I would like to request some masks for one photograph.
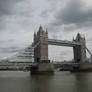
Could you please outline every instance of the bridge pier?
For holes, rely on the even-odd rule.
[[[41,63],[36,66],[33,66],[31,69],[31,74],[53,74],[54,72],[54,67],[52,63]]]

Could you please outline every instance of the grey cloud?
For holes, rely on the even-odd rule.
[[[1,49],[0,47],[0,52],[7,53],[12,53],[19,52],[21,49],[18,47],[7,47],[9,48],[5,47],[7,48],[2,47]]]
[[[47,10],[42,11],[40,15],[45,18],[46,17],[48,17],[51,11],[52,10],[45,9]]]
[[[9,40],[0,40],[0,44],[12,42],[15,40],[11,39]]]
[[[31,37],[33,33],[33,29],[37,26],[38,26],[40,22],[44,24],[47,23],[48,23],[49,26],[47,26],[48,30],[50,31],[49,33],[50,37],[58,39],[62,39],[64,38],[69,40],[72,36],[73,38],[74,33],[72,32],[71,31],[74,30],[76,31],[76,33],[78,28],[83,30],[82,28],[85,26],[90,27],[92,23],[91,24],[92,18],[91,20],[92,12],[91,10],[86,10],[86,12],[84,12],[80,9],[85,5],[83,3],[78,0],[45,0],[48,1],[47,4],[48,4],[49,1],[53,3],[51,5],[46,7],[43,10],[43,7],[39,9],[35,7],[33,7],[34,9],[34,14],[31,8],[31,1],[35,2],[33,4],[37,3],[36,2],[36,0],[0,0],[0,40],[1,40],[0,43],[2,46],[0,46],[0,56],[7,54],[6,56],[10,53],[17,52],[21,48],[25,47],[27,42],[26,40],[31,40],[30,37]],[[64,25],[64,31],[61,32],[63,26],[61,27],[59,26]],[[42,11],[41,15],[39,17],[39,11]],[[66,31],[66,33],[63,32],[66,30],[69,30],[68,32]],[[52,54],[54,58],[53,52],[51,52],[51,56]],[[70,54],[69,52],[71,51],[65,51]],[[11,32],[9,31],[12,31],[12,34],[10,35]],[[49,28],[48,28],[50,25],[51,29]],[[8,41],[4,41],[4,39],[6,40]],[[22,31],[23,33],[19,32]],[[70,31],[72,33],[69,33],[69,32]],[[12,40],[10,39],[14,39],[15,40]],[[32,15],[32,16],[30,15],[31,13]],[[54,31],[56,32],[51,32]],[[11,35],[14,34],[16,35]],[[62,50],[61,52],[63,53]],[[35,6],[34,4],[33,6]],[[55,17],[54,15],[55,13]],[[3,31],[2,33],[1,32],[2,31]],[[90,35],[90,32],[89,33]],[[2,34],[3,33],[3,36]],[[63,54],[62,55],[63,57]]]
[[[9,25],[16,25],[14,26],[18,25],[19,26],[24,25],[28,22],[25,20],[28,20],[28,18],[32,17],[32,9],[30,9],[31,3],[31,1],[30,0],[24,1],[26,0],[0,0],[0,31],[5,31],[9,29]]]
[[[13,8],[16,3],[21,1],[23,0],[0,0],[0,16],[7,15],[9,15],[11,12]]]
[[[56,12],[55,16],[55,20],[50,24],[52,25],[61,26],[59,25],[66,24],[64,25],[74,24],[78,26],[79,27],[86,27],[84,26],[89,27],[92,23],[92,10],[91,9],[83,11],[82,9],[85,5],[85,3],[80,0],[71,0],[68,2],[67,3],[63,10],[61,8],[60,10]]]
[[[27,43],[27,39],[28,41],[33,31],[31,26],[34,25],[33,22],[32,17],[33,19],[32,15],[33,13],[31,3],[32,0],[0,0],[0,57],[8,56],[8,55],[19,51],[24,48]]]
[[[21,0],[0,0],[0,30],[1,32],[6,25],[5,17],[9,15],[12,15],[12,10],[14,6],[14,4],[20,1]]]

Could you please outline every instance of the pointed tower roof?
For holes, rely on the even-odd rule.
[[[39,28],[42,28],[42,26],[41,24]]]
[[[80,39],[81,35],[80,32],[79,34],[78,32],[77,37],[79,37]]]
[[[34,36],[36,36],[36,32],[34,32]]]
[[[41,25],[40,24],[39,31],[43,31],[43,29]]]
[[[81,34],[79,32],[76,37],[76,38],[79,42],[81,38]]]
[[[46,27],[46,32],[48,35],[48,31]]]

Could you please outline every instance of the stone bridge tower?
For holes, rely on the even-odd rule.
[[[36,35],[36,33],[34,33],[34,45],[35,45],[39,42],[40,42],[38,46],[34,49],[34,62],[40,62],[38,63],[43,62],[49,61],[48,60],[48,32],[47,31],[45,32],[42,27],[43,26],[40,26],[38,31]]]
[[[48,59],[48,32],[46,31],[47,32],[43,31],[43,30],[42,26],[40,26],[38,31],[37,34],[35,32],[34,36],[34,48],[35,46],[34,53],[34,62],[37,62],[37,66],[33,66],[31,69],[31,74],[36,74],[47,73],[51,73],[51,75],[54,71],[54,67],[52,63],[50,63],[50,61]]]
[[[85,37],[82,37],[78,32],[76,39],[73,41],[78,42],[81,44],[79,46],[77,45],[73,47],[74,55],[74,61],[78,63],[78,62],[82,62],[82,63],[86,61],[86,44]]]

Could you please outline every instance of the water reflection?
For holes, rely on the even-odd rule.
[[[91,83],[87,80],[92,80],[90,79],[89,79],[90,73],[92,77],[92,73],[88,72],[80,72],[78,73],[74,73],[76,81],[75,82],[76,92],[92,92],[92,88],[88,86],[91,85],[92,85],[92,81]]]
[[[6,72],[0,71],[0,92],[69,92],[67,91],[72,92],[92,92],[92,74],[91,72],[89,73],[90,72],[86,73],[88,72],[81,73],[83,72],[76,73],[66,72],[55,72],[55,74],[53,75],[30,75],[30,72]]]
[[[31,76],[32,88],[32,92],[50,92],[51,80],[53,79],[53,75],[33,75],[35,76]]]

